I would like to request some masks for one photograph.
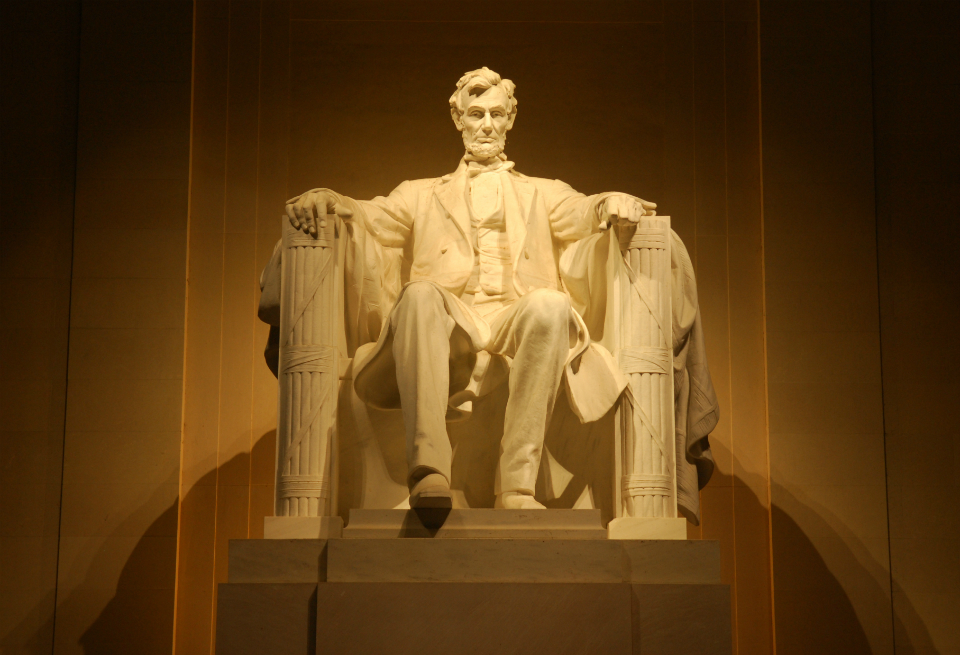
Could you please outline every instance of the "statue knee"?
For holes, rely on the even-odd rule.
[[[567,296],[563,292],[547,289],[538,289],[529,293],[529,304],[528,309],[533,323],[541,330],[562,331],[565,335],[570,319],[571,306]]]
[[[431,284],[427,282],[419,281],[411,283],[404,288],[403,293],[399,302],[400,306],[409,307],[418,309],[443,307],[443,299],[439,291]]]

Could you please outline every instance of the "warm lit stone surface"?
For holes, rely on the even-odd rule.
[[[293,539],[289,540],[234,540],[230,542],[229,583],[285,583],[322,581],[353,582],[627,582],[651,584],[720,584],[720,551],[718,542],[658,540],[642,541],[497,539],[415,539],[315,540]]]
[[[304,654],[323,653],[534,653],[549,652],[622,654],[703,653],[730,654],[730,586],[720,584],[720,548],[716,541],[569,539],[391,539],[269,540],[235,540],[230,543],[229,583],[220,585],[217,603],[217,653],[236,655]]]
[[[663,584],[659,585],[632,585],[632,633],[634,638],[633,653],[641,655],[668,655],[679,654],[718,655],[731,653],[730,592],[728,585],[685,585]]]
[[[427,530],[413,510],[365,510],[351,509],[349,522],[343,533],[344,538],[360,539],[406,537],[457,538],[492,538],[589,539],[604,539],[607,535],[601,524],[600,510],[529,510],[477,509],[451,510],[439,530]]]
[[[687,538],[687,521],[683,518],[624,517],[620,517],[610,522],[608,526],[608,535],[610,539],[634,540],[639,539],[659,539],[682,540]]]
[[[317,539],[336,538],[340,537],[343,529],[341,517],[317,516],[302,516],[298,517],[280,516],[269,516],[264,518],[264,539]]]
[[[325,558],[327,540],[291,539],[280,540],[239,539],[230,541],[228,583],[289,583],[306,582],[313,583],[326,580],[326,563]]]
[[[566,540],[543,541],[502,539],[451,540],[341,540],[328,542],[328,581],[345,582],[372,582],[376,581],[407,582],[617,582],[622,581],[621,564],[621,549],[617,543],[608,541]]]
[[[317,643],[323,643],[325,653],[390,653],[394,655],[457,655],[497,653],[602,653],[606,655],[626,655],[632,652],[630,586],[621,584],[365,584],[332,584],[320,585],[317,597]],[[376,625],[371,625],[370,618],[376,616]]]
[[[221,655],[282,655],[311,655],[315,653],[316,607],[317,584],[236,584],[230,583],[218,585],[217,619],[216,624],[216,654]]]
[[[721,584],[720,544],[718,541],[697,540],[693,541],[653,540],[643,541],[626,540],[620,542],[623,554],[623,581],[628,582],[650,584]]]
[[[316,653],[379,653],[428,655],[434,653],[603,653],[607,655],[654,655],[685,653],[724,655],[731,653],[729,586],[705,585],[569,583],[325,583],[318,586],[306,584],[228,584],[219,586],[217,653],[233,655],[312,655]]]

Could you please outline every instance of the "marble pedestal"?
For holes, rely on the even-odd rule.
[[[383,525],[395,525],[397,517],[369,516],[344,530],[344,538],[236,540],[230,542],[228,582],[220,585],[217,606],[217,651],[220,655],[347,653],[433,654],[488,653],[601,653],[616,655],[697,653],[727,655],[731,652],[729,587],[720,583],[719,543],[706,541],[604,539],[591,536],[592,517],[574,514],[543,519],[544,530],[506,531],[512,538],[447,535],[378,537],[356,531],[385,529]],[[485,517],[467,515],[459,525],[483,525]],[[543,535],[566,533],[573,537],[548,538]]]

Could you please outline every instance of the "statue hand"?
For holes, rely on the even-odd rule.
[[[624,221],[637,224],[643,216],[652,216],[656,214],[656,204],[625,194],[617,193],[606,198],[599,210],[600,218],[600,229],[605,230],[620,221]]]
[[[353,215],[352,211],[339,202],[339,197],[334,193],[325,189],[314,189],[287,201],[285,211],[293,227],[315,237],[318,233],[318,228],[326,227],[326,221],[324,217],[330,213],[334,213],[343,220],[350,220]]]

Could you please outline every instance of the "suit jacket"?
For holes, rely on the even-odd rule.
[[[391,195],[367,201],[342,200],[354,209],[354,220],[382,246],[403,250],[399,280],[381,274],[388,297],[381,297],[380,308],[394,308],[401,292],[389,295],[389,288],[402,287],[405,282],[426,281],[436,286],[443,296],[448,313],[468,337],[477,356],[468,386],[450,397],[450,418],[466,416],[473,400],[497,387],[504,380],[508,366],[505,359],[482,352],[490,338],[489,325],[460,299],[475,267],[473,237],[467,196],[469,177],[463,162],[456,172],[445,177],[403,182]],[[559,261],[564,242],[553,228],[558,224],[567,226],[562,235],[570,242],[597,230],[597,206],[604,196],[585,196],[561,181],[526,177],[510,169],[500,173],[503,191],[504,219],[513,262],[513,284],[519,296],[537,288],[561,290]],[[576,414],[586,423],[603,416],[614,404],[627,383],[608,350],[591,343],[589,333],[578,311],[570,310],[579,327],[577,343],[570,349],[565,376],[567,395]],[[376,342],[357,347],[353,367],[354,386],[359,397],[375,407],[399,408],[399,393],[393,381],[392,336],[387,316]]]
[[[461,296],[474,268],[474,251],[467,197],[469,178],[464,163],[455,173],[443,177],[402,182],[390,195],[354,203],[362,210],[354,213],[363,221],[365,229],[383,246],[402,248],[405,267],[404,279],[433,281],[457,297]],[[556,238],[552,226],[561,220],[579,226],[575,233],[566,235],[570,241],[590,235],[598,223],[596,208],[601,196],[585,196],[561,181],[527,177],[512,170],[500,173],[503,190],[506,228],[514,267],[514,285],[519,296],[534,288],[560,289],[558,263],[563,242]]]

